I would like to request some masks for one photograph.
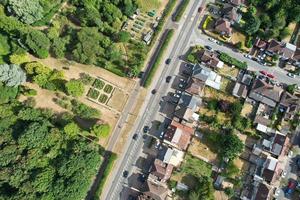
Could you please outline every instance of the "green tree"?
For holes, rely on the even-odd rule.
[[[50,41],[46,36],[45,34],[39,31],[31,31],[26,35],[25,42],[26,44],[33,53],[40,58],[44,58],[48,57],[49,49],[50,45]]]
[[[295,84],[290,84],[292,85],[288,85],[286,89],[286,91],[292,94],[294,94],[295,90],[297,87],[297,85]]]
[[[229,197],[227,198],[232,198],[234,195],[234,190],[232,188],[228,187],[224,189],[225,194]]]
[[[244,146],[243,142],[238,138],[238,136],[233,133],[228,133],[220,137],[220,153],[222,157],[231,160],[235,159],[243,150]]]
[[[131,37],[130,33],[129,33],[125,31],[121,31],[115,35],[115,40],[116,42],[120,42],[125,43],[129,41]]]
[[[80,129],[76,123],[72,122],[68,124],[64,127],[64,131],[68,136],[72,137],[76,136],[80,133]]]
[[[88,106],[76,100],[72,100],[72,112],[76,115],[82,118],[89,119],[100,117],[101,113],[98,110]]]
[[[66,90],[68,94],[73,96],[76,97],[82,96],[84,92],[84,84],[79,80],[73,80],[75,79],[68,81],[65,85]]]
[[[260,26],[261,22],[259,18],[251,14],[248,14],[245,21],[246,21],[246,22],[243,27],[244,27],[244,31],[249,35],[252,35],[257,32]]]
[[[28,24],[31,24],[38,20],[40,20],[43,16],[43,6],[42,8],[39,2],[41,2],[38,0],[8,0],[8,4],[9,6],[19,19],[21,21]]]
[[[26,53],[22,53],[24,54],[14,54],[10,55],[9,59],[12,64],[17,64],[19,65],[25,63],[30,62],[30,59]]]
[[[1,66],[0,64],[0,81],[6,84],[6,86],[18,86],[26,81],[26,75],[19,65],[12,64],[10,65],[6,64],[2,64]]]
[[[110,126],[107,124],[97,124],[93,126],[91,132],[93,134],[99,137],[103,137],[105,138],[109,136],[110,130]]]

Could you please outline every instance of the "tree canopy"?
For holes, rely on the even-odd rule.
[[[243,150],[244,146],[243,142],[239,139],[237,135],[231,132],[229,132],[219,137],[220,155],[224,158],[231,160],[235,159]]]
[[[18,86],[26,81],[26,76],[25,72],[21,69],[19,65],[13,64],[3,64],[1,65],[0,66],[0,81],[4,83],[5,83],[6,86]]]

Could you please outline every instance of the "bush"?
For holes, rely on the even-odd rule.
[[[233,65],[238,68],[241,69],[247,69],[247,64],[246,62],[242,62],[234,58],[223,52],[221,52],[220,57],[219,56],[220,60],[229,65]]]
[[[34,30],[34,31],[29,32],[26,36],[25,42],[26,44],[33,53],[40,58],[47,58],[48,56],[50,44],[50,40],[47,38],[45,34],[39,31]]]
[[[171,30],[167,30],[167,33],[165,39],[162,44],[158,53],[157,58],[156,56],[155,61],[152,66],[149,72],[144,84],[146,87],[150,86],[153,76],[154,76],[157,69],[162,60],[164,53],[166,50],[171,40],[174,33],[174,31],[172,28]]]
[[[105,103],[107,101],[108,97],[107,95],[103,94],[101,94],[98,100],[100,103]]]
[[[36,100],[32,97],[27,98],[23,103],[27,106],[30,107],[35,107],[36,105]]]
[[[23,93],[25,94],[23,95],[28,96],[36,96],[37,95],[37,91],[33,89],[29,89]]]
[[[65,84],[65,87],[68,94],[73,96],[76,97],[82,96],[84,92],[84,84],[79,80],[71,80]]]
[[[108,124],[97,124],[93,126],[91,132],[93,134],[99,137],[107,138],[109,136],[111,128],[110,127]]]
[[[93,87],[94,87],[100,90],[105,86],[105,84],[102,80],[96,79],[93,85]]]
[[[74,99],[74,100],[71,101],[72,105],[72,112],[79,117],[86,119],[99,118],[101,113],[96,109],[88,106]]]
[[[105,92],[109,94],[112,92],[113,88],[114,87],[108,84],[106,86],[105,84],[104,91]]]
[[[95,101],[98,97],[100,93],[100,92],[96,90],[91,88],[88,93],[87,95],[88,97],[94,99]]]
[[[19,87],[13,87],[5,86],[1,81],[0,84],[0,93],[1,91],[0,100],[0,104],[6,103],[10,101],[11,100],[15,99],[18,95],[19,91]]]
[[[184,12],[190,1],[191,0],[183,0],[181,4],[180,4],[178,9],[175,15],[174,20],[177,22],[181,19],[183,14],[184,14]]]
[[[207,103],[207,107],[209,110],[213,110],[216,111],[218,107],[218,100],[216,99],[210,99]]]
[[[88,85],[92,85],[92,83],[96,80],[88,74],[86,73],[80,73],[80,80],[83,84]]]

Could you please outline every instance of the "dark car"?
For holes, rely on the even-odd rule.
[[[137,140],[138,136],[138,134],[134,134],[133,137],[134,140]]]
[[[198,10],[199,13],[202,13],[203,9],[203,7],[199,7]]]
[[[149,126],[144,126],[143,131],[145,133],[147,133],[149,130]]]
[[[166,61],[166,64],[170,64],[171,60],[169,57]]]
[[[167,76],[166,78],[166,82],[169,83],[170,82],[172,77],[171,76]]]
[[[156,94],[157,90],[155,89],[154,88],[151,92],[152,94]]]
[[[123,177],[126,178],[127,178],[129,173],[126,169],[123,173]]]
[[[297,181],[293,180],[290,180],[287,187],[285,191],[285,193],[287,196],[291,196],[291,195],[294,191],[295,190],[297,185]]]
[[[213,48],[207,45],[203,47],[205,47],[205,48],[211,51],[212,49]]]
[[[141,71],[138,75],[138,78],[143,78],[144,77],[144,73],[146,73]]]

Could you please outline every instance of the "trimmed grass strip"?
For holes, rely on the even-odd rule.
[[[191,0],[183,0],[181,4],[179,6],[174,18],[174,21],[179,22],[182,17],[186,9],[186,8],[188,5],[190,1]]]

